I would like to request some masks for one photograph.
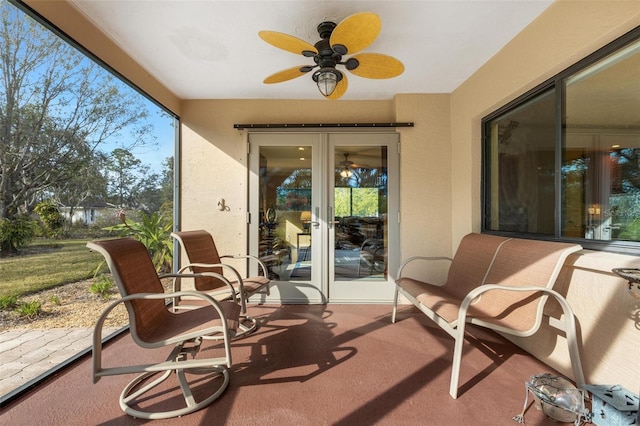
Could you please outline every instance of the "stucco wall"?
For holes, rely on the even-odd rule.
[[[560,1],[555,3],[453,93],[451,97],[452,161],[452,219],[453,247],[468,231],[480,229],[480,183],[481,153],[480,124],[482,117],[539,84],[640,24],[640,1]],[[610,270],[615,267],[640,266],[640,257],[585,251],[563,273],[563,285],[569,302],[574,310],[582,331],[584,369],[588,382],[603,384],[620,384],[636,393],[640,388],[640,303],[626,294],[624,281],[614,276]],[[512,339],[534,355],[572,377],[564,338],[557,338],[557,334],[545,328],[530,339]]]
[[[446,94],[404,94],[396,96],[396,113],[398,121],[413,121],[416,127],[400,129],[402,146],[401,159],[401,225],[400,229],[401,243],[400,251],[403,259],[418,255],[434,256],[452,253],[452,214],[451,167],[452,157],[459,154],[453,151],[450,142],[451,131],[450,122],[450,95]],[[434,280],[443,281],[446,276],[445,270],[429,277]]]

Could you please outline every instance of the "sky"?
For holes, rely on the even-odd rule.
[[[150,112],[151,136],[155,138],[155,145],[142,147],[132,150],[132,154],[144,164],[149,166],[153,172],[159,173],[162,169],[164,160],[168,157],[174,156],[175,136],[175,130],[173,126],[174,121],[172,117],[165,114],[161,114],[161,109],[151,101],[146,101]],[[104,149],[106,152],[111,146],[111,150],[117,146],[108,145]]]
[[[99,150],[106,154],[110,153],[117,148],[126,148],[138,159],[145,165],[150,166],[151,172],[158,173],[162,172],[164,160],[167,158],[175,155],[175,133],[173,116],[163,113],[161,108],[125,84],[122,84],[125,90],[130,90],[134,92],[134,95],[140,96],[144,105],[148,110],[149,114],[147,122],[150,126],[150,132],[148,139],[154,143],[129,149],[126,142],[122,143],[123,140],[128,141],[127,136],[129,132],[128,128],[123,129],[118,135],[113,137],[109,140],[104,141],[100,146]]]

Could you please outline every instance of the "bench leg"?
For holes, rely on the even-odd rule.
[[[399,294],[399,290],[397,284],[395,288],[395,289],[393,306],[391,320],[392,323],[395,323],[396,321],[397,306]]]
[[[464,342],[464,328],[465,322],[461,323],[456,330],[456,336],[454,336],[455,341],[454,346],[454,351],[452,363],[452,370],[450,384],[450,389],[449,391],[450,395],[453,399],[457,399],[458,393],[458,388],[462,355]]]
[[[564,331],[567,342],[569,354],[574,375],[574,380],[577,388],[582,388],[585,383],[584,371],[582,367],[579,349],[577,328],[575,316],[569,304],[563,296],[553,290],[546,290],[546,292],[552,294],[561,306],[564,316],[564,328],[560,327],[556,327]]]

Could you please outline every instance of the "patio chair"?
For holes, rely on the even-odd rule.
[[[258,325],[256,320],[248,316],[246,312],[246,304],[248,299],[255,294],[269,294],[269,286],[271,281],[268,276],[268,270],[264,263],[255,256],[247,255],[220,255],[215,244],[213,237],[210,233],[204,230],[185,231],[175,232],[170,235],[177,240],[186,253],[187,263],[180,268],[179,273],[190,271],[194,273],[212,272],[222,275],[226,271],[231,278],[231,283],[236,290],[241,308],[241,320],[240,327],[241,331],[238,336],[245,335],[256,330]],[[220,300],[233,299],[234,294],[229,291],[225,282],[214,277],[200,276],[194,279],[195,290],[206,292]],[[223,258],[244,258],[257,263],[259,268],[259,275],[255,276],[243,277],[235,268],[228,264],[222,263]],[[192,301],[177,298],[174,302],[174,309],[188,309],[193,307]],[[180,290],[180,282],[176,281],[175,291]]]
[[[359,256],[357,277],[361,277],[361,267],[363,263],[368,267],[367,275],[372,275],[386,272],[386,258],[387,260],[386,249],[384,246],[384,240],[376,238],[369,238],[363,242],[360,248]]]
[[[93,383],[97,382],[104,376],[141,373],[124,387],[119,399],[120,405],[124,412],[134,417],[146,419],[161,419],[185,415],[207,406],[220,396],[228,386],[231,363],[230,342],[238,327],[240,310],[239,304],[229,301],[218,302],[210,296],[196,291],[185,291],[177,293],[165,293],[145,245],[131,238],[87,242],[88,249],[103,254],[122,298],[107,307],[97,320],[93,335]],[[104,323],[112,310],[121,304],[125,305],[129,318],[130,335],[135,343],[142,348],[151,349],[174,346],[168,357],[164,361],[134,365],[135,361],[128,361],[137,354],[122,354],[119,359],[123,360],[121,366],[103,367],[102,352],[102,331]],[[200,299],[207,305],[198,309],[175,313],[167,307],[166,300],[174,297],[187,295]],[[208,358],[196,359],[202,341],[209,337],[216,339],[215,347],[207,348]],[[140,355],[146,362],[150,355]],[[161,385],[174,376],[174,381]]]

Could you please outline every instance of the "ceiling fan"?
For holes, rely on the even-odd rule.
[[[359,165],[355,165],[354,162],[349,160],[349,153],[345,153],[343,154],[345,159],[339,163],[339,166],[346,168],[348,167],[352,167],[356,168],[360,166]]]
[[[399,76],[404,70],[404,65],[397,59],[388,55],[373,53],[362,53],[346,58],[342,58],[347,55],[352,55],[366,48],[377,38],[381,28],[381,20],[377,14],[369,12],[361,12],[348,17],[338,24],[328,21],[320,23],[317,28],[321,40],[314,45],[291,35],[273,31],[260,31],[259,36],[268,43],[278,48],[313,59],[316,65],[303,65],[283,70],[267,77],[264,81],[265,84],[279,83],[293,79],[318,68],[312,75],[322,95],[329,99],[335,100],[343,96],[347,89],[348,85],[345,73],[335,68],[339,65],[357,76],[373,79],[384,79]]]
[[[339,165],[341,170],[340,175],[343,177],[348,178],[346,177],[351,177],[353,173],[351,169],[354,168],[359,168],[363,167],[363,166],[356,164],[352,161],[349,160],[349,153],[344,153],[344,155],[345,159],[339,163],[337,164]]]

